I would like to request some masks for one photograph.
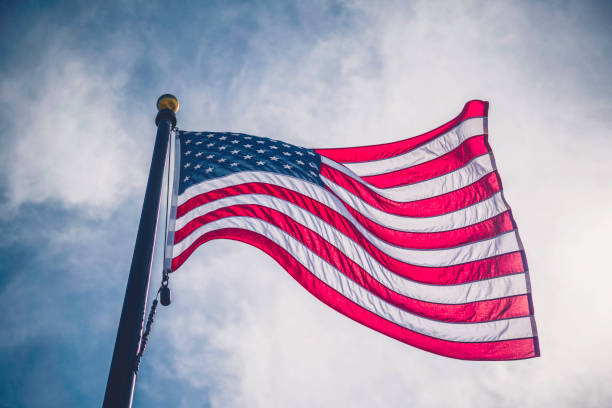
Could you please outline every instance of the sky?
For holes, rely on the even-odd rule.
[[[125,0],[104,2],[6,1],[0,15],[0,230],[0,407],[32,407],[101,406],[153,148],[156,97],[169,91],[179,98],[178,127],[185,130],[242,132],[283,140],[309,148],[366,145],[403,139],[430,130],[456,116],[469,99],[489,100],[489,140],[527,253],[542,357],[512,362],[468,362],[428,354],[361,326],[317,301],[265,254],[242,243],[221,240],[207,243],[170,279],[174,304],[158,311],[136,386],[134,407],[381,407],[459,407],[607,407],[612,406],[612,302],[609,292],[612,280],[608,257],[612,240],[612,163],[612,9],[606,2],[524,1],[221,1],[162,2]],[[156,290],[162,271],[154,269],[151,288]]]

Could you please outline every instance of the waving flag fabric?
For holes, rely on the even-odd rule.
[[[485,360],[523,359],[538,356],[539,351],[526,261],[511,211],[503,196],[500,178],[487,139],[487,101],[470,101],[456,118],[432,131],[399,142],[355,148],[309,149],[262,137],[237,133],[180,131],[180,169],[172,270],[178,270],[197,247],[212,239],[232,239],[250,244],[268,253],[309,292],[339,312],[371,328],[406,343],[434,353],[460,359]]]

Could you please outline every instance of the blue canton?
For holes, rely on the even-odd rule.
[[[321,156],[312,150],[272,139],[239,133],[215,132],[193,132],[179,131],[181,161],[180,166],[180,172],[179,195],[191,186],[208,180],[243,171],[261,171],[278,173],[295,177],[323,186],[319,173],[321,162]]]

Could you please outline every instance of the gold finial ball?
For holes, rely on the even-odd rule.
[[[176,113],[179,109],[179,102],[177,98],[173,95],[169,94],[165,94],[161,96],[160,96],[157,101],[157,107],[158,111],[163,109],[167,109],[171,110]]]

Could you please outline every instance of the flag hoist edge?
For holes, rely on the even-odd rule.
[[[474,100],[467,103],[458,117],[429,132],[397,142],[352,148],[310,149],[275,140],[240,133],[179,131],[178,192],[171,263],[172,272],[178,270],[199,245],[214,239],[233,239],[253,245],[271,256],[308,291],[334,309],[364,325],[410,345],[448,357],[475,360],[512,360],[539,356],[539,349],[526,259],[512,213],[502,193],[502,185],[488,141],[487,102]]]

